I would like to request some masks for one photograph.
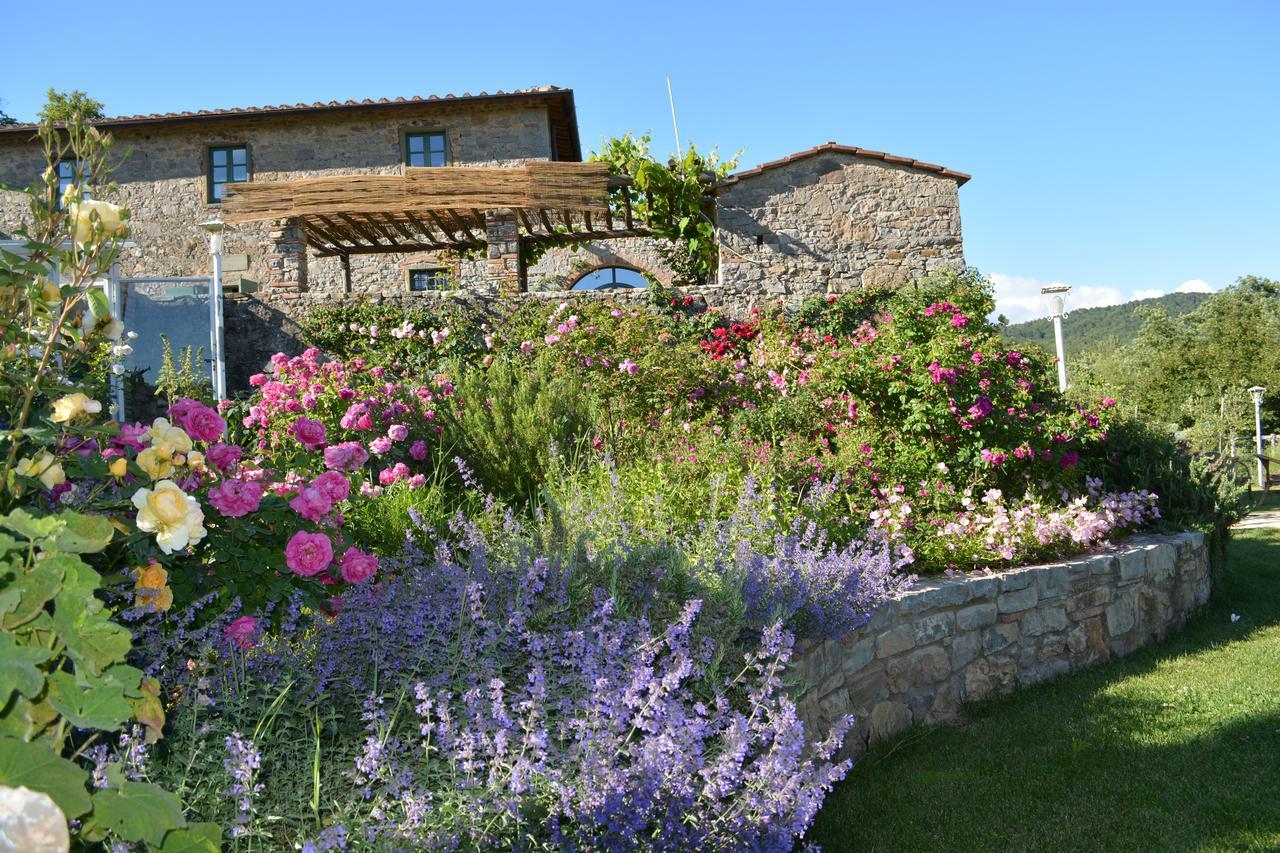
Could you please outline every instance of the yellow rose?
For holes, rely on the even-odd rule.
[[[102,409],[101,403],[88,397],[84,394],[79,392],[66,395],[54,402],[52,420],[58,423],[67,423],[82,415],[99,413]]]
[[[46,451],[42,451],[39,455],[33,458],[24,458],[18,462],[15,471],[19,476],[38,478],[46,489],[52,489],[66,481],[66,476],[63,468],[55,456]]]
[[[197,451],[192,451],[185,456],[185,464],[192,469],[203,471],[205,468],[205,460],[203,454]]]
[[[207,534],[203,524],[203,512],[197,500],[183,492],[176,484],[169,480],[159,480],[153,489],[139,488],[131,500],[138,510],[136,521],[138,528],[144,532],[155,533],[157,543],[164,553],[172,553],[198,543]]]
[[[147,589],[139,590],[136,600],[138,605],[151,607],[155,611],[162,612],[167,611],[173,603],[173,592],[168,586],[155,589]]]
[[[123,457],[117,457],[110,462],[109,467],[110,473],[117,478],[123,478],[127,472],[127,460]]]
[[[151,447],[162,450],[168,455],[190,452],[193,446],[192,440],[182,428],[171,424],[165,417],[155,418],[146,435],[150,438]]]
[[[92,242],[95,234],[95,222],[100,226],[103,236],[108,237],[124,234],[126,229],[121,216],[121,207],[104,201],[87,199],[68,205],[68,214],[74,227],[73,239],[78,243]]]
[[[165,448],[152,446],[146,448],[139,453],[136,462],[152,480],[160,480],[170,475],[174,468],[171,455]]]
[[[46,281],[43,286],[42,293],[42,297],[44,301],[52,303],[59,302],[63,299],[58,285],[51,281]]]
[[[135,587],[141,589],[159,589],[165,586],[167,582],[167,571],[160,564],[153,562],[138,569]]]

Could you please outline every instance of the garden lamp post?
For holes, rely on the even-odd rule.
[[[1266,489],[1266,466],[1262,458],[1263,451],[1261,421],[1261,403],[1266,390],[1263,386],[1254,386],[1247,389],[1255,404],[1255,429],[1258,481],[1260,489]]]
[[[211,374],[215,400],[222,401],[226,396],[225,366],[223,354],[222,287],[222,236],[225,226],[219,219],[201,223],[200,227],[209,233],[212,268],[209,294],[210,310],[210,328]]]
[[[1064,309],[1065,299],[1071,288],[1067,285],[1050,285],[1040,290],[1049,302],[1051,309],[1054,328],[1057,359],[1057,367],[1060,392],[1065,392],[1067,388],[1067,378],[1063,339],[1063,327],[1062,322],[1065,315]]]

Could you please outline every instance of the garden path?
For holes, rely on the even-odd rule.
[[[1233,526],[1237,529],[1280,528],[1280,509],[1268,509],[1251,513]]]

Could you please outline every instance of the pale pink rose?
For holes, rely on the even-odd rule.
[[[317,522],[327,514],[332,507],[332,501],[324,491],[312,485],[304,488],[290,501],[290,507],[308,521]]]
[[[335,504],[346,499],[350,493],[350,483],[346,476],[336,471],[326,471],[315,478],[312,483],[312,487],[321,491]]]
[[[373,440],[370,444],[370,450],[377,455],[381,455],[389,452],[392,448],[392,439],[382,436]]]
[[[326,429],[323,423],[304,417],[299,417],[290,428],[290,431],[304,448],[311,451],[319,450],[325,446],[326,440]]]
[[[224,630],[224,637],[227,641],[243,651],[247,651],[254,646],[258,629],[256,617],[251,616],[242,616],[231,622]]]
[[[347,550],[342,557],[340,570],[343,578],[347,583],[358,584],[370,578],[376,573],[378,566],[377,557],[353,547]]]
[[[406,440],[409,434],[409,429],[407,425],[401,424],[392,424],[388,430],[387,436],[393,441],[398,442]]]
[[[226,479],[218,486],[209,490],[208,497],[211,504],[225,517],[241,517],[258,510],[262,495],[262,487],[260,483],[235,479]]]
[[[369,456],[359,442],[350,441],[342,443],[325,449],[324,458],[326,467],[333,470],[349,471],[358,469],[368,460]]]
[[[295,573],[302,576],[310,577],[321,573],[332,563],[333,557],[332,545],[328,536],[322,533],[311,533],[299,530],[288,542],[285,549],[286,565]]]

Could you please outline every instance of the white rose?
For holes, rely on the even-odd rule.
[[[47,794],[22,787],[13,788],[0,784],[0,850],[26,851],[26,853],[68,853],[70,842],[69,832],[65,815],[57,805]]]
[[[136,522],[139,529],[148,533],[155,533],[157,543],[163,552],[167,554],[181,550],[202,540],[207,533],[203,525],[204,514],[198,501],[184,492],[169,479],[156,482],[153,489],[139,488],[131,500],[138,510]]]

